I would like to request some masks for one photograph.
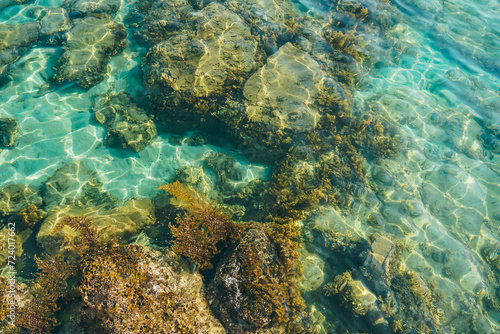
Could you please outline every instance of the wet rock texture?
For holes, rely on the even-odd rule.
[[[144,110],[140,108],[132,102],[132,98],[127,93],[121,93],[116,95],[109,95],[99,96],[95,98],[93,109],[95,113],[95,119],[105,127],[107,131],[105,139],[105,144],[111,147],[118,146],[129,147],[137,153],[149,144],[154,139],[157,134],[156,127],[152,119],[148,116]]]
[[[108,208],[112,206],[116,203],[116,199],[112,197],[102,189],[102,184],[98,177],[97,173],[85,167],[83,163],[77,161],[70,164],[65,165],[55,171],[53,175],[43,183],[42,190],[44,204],[48,209],[61,204],[84,207],[86,206],[106,204]]]
[[[154,207],[149,199],[134,199],[126,202],[121,206],[107,210],[103,205],[86,208],[81,208],[65,205],[58,206],[49,211],[41,226],[36,238],[38,245],[51,254],[55,254],[68,251],[68,249],[60,249],[61,245],[73,242],[77,235],[76,231],[68,227],[56,231],[56,227],[66,216],[78,216],[85,215],[93,220],[94,225],[100,230],[103,229],[102,241],[108,241],[114,238],[128,238],[137,234],[145,227],[155,222],[154,211]]]
[[[193,30],[181,30],[168,38],[152,47],[144,59],[145,79],[146,84],[152,87],[158,95],[154,101],[160,104],[158,107],[170,108],[173,114],[178,108],[184,109],[186,105],[203,109],[210,108],[210,99],[216,99],[230,93],[231,82],[248,76],[258,65],[257,41],[252,35],[249,27],[242,21],[240,17],[219,4],[214,2],[204,8],[191,18]]]
[[[67,33],[71,28],[71,23],[68,15],[68,11],[63,8],[60,7],[56,8],[51,8],[47,9],[43,8],[35,8],[35,15],[40,21],[40,42],[47,45],[60,45],[65,41],[67,37]]]
[[[29,50],[30,47],[38,41],[38,34],[40,27],[39,22],[27,22],[29,23],[17,24],[0,24],[0,86],[8,80],[9,66],[16,61]]]
[[[70,16],[73,18],[87,16],[91,14],[104,14],[113,15],[119,10],[121,2],[118,0],[91,0],[93,1],[85,0],[65,0],[63,7],[70,11]]]
[[[0,147],[14,148],[17,137],[18,131],[18,124],[16,119],[12,118],[0,117]]]
[[[243,237],[236,249],[219,262],[215,278],[209,288],[209,296],[213,293],[213,297],[210,301],[212,309],[218,314],[225,327],[231,332],[251,331],[269,325],[273,319],[273,306],[269,300],[257,300],[249,288],[257,283],[264,284],[271,284],[274,277],[265,275],[273,270],[273,266],[277,260],[277,255],[273,244],[264,232],[254,229],[248,231]],[[261,274],[251,277],[245,272],[249,267],[247,252],[253,254],[256,262],[252,267]]]
[[[326,78],[318,63],[305,52],[298,49],[288,42],[268,59],[265,65],[248,79],[244,87],[243,93],[245,98],[246,112],[250,122],[266,124],[277,130],[289,129],[299,131],[305,131],[313,129],[319,120],[321,112],[315,103],[318,93],[318,88]]]
[[[39,193],[37,187],[31,186],[26,186],[18,184],[10,184],[3,186],[0,190],[0,216],[8,216],[27,208],[31,204],[38,206],[42,205],[42,198]]]
[[[56,66],[56,73],[53,78],[54,81],[59,83],[68,82],[73,82],[84,88],[92,86],[102,81],[107,73],[107,66],[112,56],[122,51],[126,43],[127,32],[122,24],[117,23],[107,16],[98,17],[90,16],[83,19],[76,21],[74,26],[69,32],[68,38],[63,50],[65,50]]]

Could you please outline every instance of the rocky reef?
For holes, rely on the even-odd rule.
[[[137,152],[138,152],[150,143],[155,137],[157,133],[155,125],[151,118],[147,116],[145,111],[133,103],[131,96],[125,93],[121,93],[114,95],[103,95],[99,96],[94,100],[93,109],[95,113],[95,119],[105,127],[107,131],[105,139],[105,145],[112,147],[119,146],[128,147]]]
[[[69,32],[68,38],[64,48],[64,52],[61,56],[56,66],[56,73],[52,79],[58,83],[73,82],[84,88],[87,88],[101,82],[104,78],[107,72],[106,68],[112,56],[123,50],[127,41],[127,33],[123,25],[112,20],[109,16],[102,15],[98,17],[90,16],[74,21],[74,26]]]

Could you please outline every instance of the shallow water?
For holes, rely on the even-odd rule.
[[[439,333],[499,333],[500,315],[498,281],[500,266],[496,259],[500,238],[500,3],[496,1],[423,1],[395,0],[387,5],[399,19],[387,28],[387,35],[370,36],[373,66],[357,84],[353,97],[354,115],[371,114],[386,120],[398,129],[399,150],[395,157],[366,161],[367,187],[348,209],[323,205],[301,222],[305,229],[316,233],[328,231],[369,239],[370,234],[381,232],[396,236],[406,247],[401,266],[404,270],[419,273],[440,295],[439,306],[444,313]],[[61,47],[36,45],[12,64],[9,81],[0,88],[0,117],[15,118],[20,126],[15,147],[0,151],[0,186],[13,183],[39,187],[62,165],[77,161],[97,172],[105,191],[123,201],[133,198],[151,198],[157,193],[156,188],[172,179],[178,169],[184,166],[201,166],[212,152],[223,152],[235,158],[242,175],[241,183],[269,179],[273,166],[255,161],[242,149],[222,138],[217,145],[190,146],[185,142],[175,146],[170,139],[178,133],[171,125],[157,124],[158,136],[140,152],[119,148],[109,148],[104,143],[106,129],[93,119],[92,102],[97,94],[128,92],[141,107],[147,106],[147,89],[144,85],[140,65],[148,49],[133,40],[134,30],[127,25],[129,44],[109,62],[107,74],[101,82],[86,90],[70,83],[47,87],[55,65],[61,54]],[[323,333],[381,331],[372,325],[376,320],[357,315],[349,306],[331,306],[332,300],[309,291],[304,298],[327,318],[320,327]],[[290,5],[312,30],[323,28],[334,10],[329,10],[329,3],[299,1]],[[63,4],[59,1],[36,1],[30,4],[9,6],[0,11],[0,24],[15,24],[36,21],[29,11],[37,6],[56,8]],[[322,271],[331,279],[343,272],[339,260],[324,250],[316,237],[307,250],[319,254],[325,267]],[[123,1],[114,21],[123,22],[134,2]],[[390,329],[397,334],[406,332],[394,326]],[[185,132],[183,136],[190,137],[193,132]],[[354,0],[340,3],[355,4]]]

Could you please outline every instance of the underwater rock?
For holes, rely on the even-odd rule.
[[[21,236],[18,232],[19,227],[15,225],[15,231],[9,230],[9,226],[5,226],[4,228],[0,230],[0,267],[4,267],[7,263],[9,256],[14,256],[14,263],[17,263],[16,259],[23,254],[22,241]],[[12,250],[13,244],[14,248]],[[14,240],[14,242],[11,241]]]
[[[111,147],[118,146],[129,147],[136,152],[138,152],[148,145],[153,140],[157,134],[156,127],[152,119],[147,115],[145,111],[133,103],[130,95],[124,92],[114,95],[100,95],[94,100],[93,109],[95,113],[95,119],[107,129],[105,140],[105,144]]]
[[[171,36],[181,31],[191,28],[194,23],[193,19],[197,14],[187,0],[154,0],[146,2],[136,2],[129,15],[126,19],[129,26],[139,30],[132,35],[140,44],[144,45],[151,46],[165,40]]]
[[[289,325],[303,313],[305,305],[297,285],[301,272],[298,260],[297,243],[291,240],[298,237],[298,232],[292,225],[271,223],[263,224],[249,223],[248,228],[238,243],[234,243],[231,248],[227,249],[219,261],[214,278],[208,288],[207,294],[212,309],[221,321],[229,333],[286,333]]]
[[[69,31],[71,27],[71,23],[69,18],[68,13],[63,7],[59,7],[57,8],[51,8],[47,9],[43,8],[39,9],[35,9],[36,13],[35,14],[40,20],[40,42],[47,45],[60,45],[66,40],[67,36],[67,31]]]
[[[95,17],[91,16],[84,19],[75,21],[74,27],[70,30],[67,41],[64,47],[64,51],[56,66],[56,73],[53,78],[56,83],[73,82],[84,88],[88,88],[102,81],[106,74],[108,64],[112,56],[122,51],[127,42],[127,33],[123,25],[114,21],[107,16]]]
[[[232,93],[235,86],[241,86],[241,81],[250,75],[258,66],[258,53],[257,42],[250,29],[238,16],[221,5],[215,2],[210,4],[197,13],[194,31],[183,31],[175,34],[151,48],[143,60],[144,80],[147,85],[153,88],[153,106],[158,109],[168,111],[163,117],[168,118],[184,118],[195,110],[202,114],[217,106],[209,101]]]
[[[82,288],[82,295],[85,305],[94,313],[97,318],[90,321],[103,322],[103,326],[108,332],[137,334],[146,333],[205,333],[222,334],[226,332],[218,320],[213,316],[203,295],[203,283],[202,276],[198,273],[191,273],[175,255],[169,252],[165,255],[160,252],[151,250],[144,246],[135,244],[131,245],[112,247],[100,255],[87,259],[88,263],[83,273]]]
[[[69,11],[69,14],[72,19],[80,17],[87,16],[90,14],[106,14],[113,15],[119,10],[121,2],[120,0],[65,0],[63,6],[63,7]]]
[[[313,291],[319,288],[323,284],[324,276],[324,261],[317,255],[313,253],[309,253],[305,248],[300,250],[301,255],[300,260],[303,270],[304,274],[301,278],[299,285],[301,291]]]
[[[29,50],[30,47],[38,41],[38,33],[40,26],[38,22],[27,22],[29,23],[15,24],[0,24],[0,86],[7,81],[10,70],[10,65],[16,61]]]
[[[246,112],[251,122],[266,124],[277,131],[285,129],[296,131],[307,131],[315,128],[320,117],[320,111],[315,103],[315,98],[318,94],[318,88],[326,78],[318,63],[306,53],[287,43],[278,50],[275,54],[268,58],[267,63],[258,71],[251,76],[246,83],[243,91],[246,101]]]
[[[0,147],[14,148],[17,137],[18,129],[18,123],[16,119],[12,118],[0,117]]]
[[[118,200],[102,190],[102,184],[96,172],[89,169],[80,161],[76,161],[61,167],[55,171],[53,175],[46,181],[43,184],[42,190],[44,203],[48,210],[55,206],[62,204],[76,206],[91,206],[104,204],[108,207],[113,207]]]
[[[292,40],[295,32],[293,26],[299,20],[297,15],[293,8],[292,2],[284,1],[262,0],[251,0],[243,1],[227,0],[223,2],[227,8],[238,14],[252,29],[255,35],[260,39],[260,43],[264,46],[266,53],[272,54],[284,44]],[[197,0],[201,4],[209,1],[203,0]]]
[[[39,193],[37,187],[31,186],[25,186],[17,184],[11,184],[3,186],[0,190],[0,216],[7,216],[28,208],[32,204],[38,207],[42,204],[42,198]]]
[[[133,199],[127,201],[121,206],[109,210],[103,205],[85,208],[79,208],[65,205],[54,208],[48,212],[47,216],[43,222],[36,237],[37,244],[50,254],[55,254],[69,249],[60,249],[61,245],[69,243],[75,238],[77,234],[73,229],[66,227],[56,231],[56,226],[67,216],[79,216],[84,215],[92,219],[94,225],[104,232],[102,232],[101,240],[105,242],[113,238],[126,239],[138,234],[144,227],[154,224],[155,220],[154,211],[154,207],[149,199]]]
[[[214,197],[212,193],[215,186],[212,180],[205,173],[202,167],[197,167],[189,165],[177,169],[175,174],[171,181],[172,183],[178,181],[184,185],[190,186],[199,193],[208,196],[209,198]]]
[[[225,328],[230,332],[252,331],[270,325],[276,315],[275,303],[281,303],[281,300],[270,300],[270,296],[266,296],[263,290],[259,293],[257,286],[261,284],[263,288],[272,284],[273,278],[269,273],[273,271],[273,265],[277,258],[276,250],[272,242],[264,232],[256,229],[252,229],[246,232],[239,243],[233,251],[228,251],[218,264],[215,277],[208,289],[209,302],[211,307],[221,320]],[[260,293],[265,295],[260,297]],[[253,286],[256,290],[252,291]]]

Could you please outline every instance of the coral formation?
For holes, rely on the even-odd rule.
[[[164,190],[177,198],[177,205],[186,211],[185,216],[176,218],[176,225],[170,224],[171,233],[175,239],[172,250],[178,254],[183,255],[189,258],[201,269],[205,269],[213,267],[210,261],[215,255],[220,253],[223,248],[238,239],[240,235],[240,227],[230,219],[227,215],[215,208],[213,202],[208,202],[204,195],[196,193],[192,188],[186,188],[177,181],[176,182],[159,187],[158,190]]]
[[[148,145],[153,140],[157,134],[156,127],[151,118],[147,116],[145,111],[133,103],[130,95],[124,92],[114,95],[101,95],[96,97],[94,101],[93,108],[95,115],[95,119],[105,127],[107,131],[105,139],[105,144],[110,147],[117,146],[129,147],[136,152],[138,152]]]
[[[64,52],[58,62],[53,80],[58,83],[69,82],[73,82],[84,88],[92,86],[102,81],[106,74],[106,68],[112,56],[122,51],[127,41],[127,33],[123,25],[116,22],[106,15],[103,15],[98,17],[90,16],[80,20],[75,20],[73,28],[69,32],[67,41],[64,47]]]
[[[0,117],[0,147],[14,148],[18,133],[18,124],[16,119],[12,118]]]

